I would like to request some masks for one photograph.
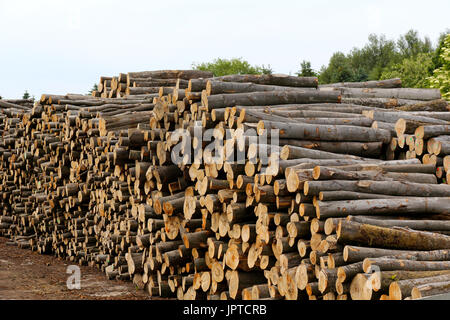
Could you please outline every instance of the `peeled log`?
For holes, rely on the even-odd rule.
[[[341,243],[357,243],[361,245],[373,247],[399,249],[420,250],[425,250],[450,249],[450,237],[443,235],[433,233],[402,229],[386,228],[348,221],[340,221],[337,230],[338,241]]]

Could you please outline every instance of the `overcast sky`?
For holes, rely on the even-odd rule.
[[[310,60],[314,69],[318,69],[328,61],[333,52],[340,51],[347,53],[354,47],[363,47],[370,33],[384,34],[389,38],[395,38],[411,29],[418,30],[421,36],[429,36],[435,44],[440,33],[449,28],[450,0],[421,1],[417,0],[371,0],[343,0],[339,1],[325,0],[304,1],[264,0],[253,1],[235,0],[210,1],[196,0],[185,1],[167,0],[162,1],[114,0],[0,0],[0,95],[6,98],[18,98],[27,90],[37,98],[43,93],[86,93],[101,76],[116,75],[121,72],[167,69],[190,69],[193,62],[206,62],[218,57],[224,58],[241,57],[253,64],[268,65],[277,73],[293,73],[298,71],[301,59]]]

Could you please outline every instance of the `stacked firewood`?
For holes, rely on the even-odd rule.
[[[187,88],[188,80],[196,78],[209,78],[213,76],[211,72],[192,70],[162,70],[158,71],[150,71],[138,72],[120,73],[118,76],[110,77],[101,76],[97,89],[91,93],[94,97],[110,98],[118,98],[126,96],[135,96],[148,98],[157,97],[161,94],[171,93],[176,85],[178,89],[183,89]]]
[[[45,95],[27,112],[7,112],[2,121],[0,147],[0,170],[2,214],[0,218],[0,234],[10,237],[21,247],[53,254],[77,263],[97,266],[111,279],[130,280],[153,296],[193,299],[386,299],[414,298],[447,291],[450,260],[445,250],[450,248],[448,217],[450,202],[450,188],[439,175],[440,165],[448,171],[448,162],[440,150],[435,161],[427,162],[394,147],[400,119],[406,120],[403,136],[423,130],[425,139],[444,135],[449,124],[447,104],[435,90],[401,88],[398,80],[317,87],[317,79],[277,75],[234,75],[214,78],[206,72],[177,70],[130,73],[100,80],[99,91],[91,95]]]
[[[449,107],[446,101],[442,100],[436,100],[430,103],[423,103],[400,108],[401,111],[392,112],[380,111],[369,111],[365,112],[366,116],[374,120],[373,126],[379,127],[383,127],[391,131],[393,135],[389,149],[390,157],[405,159],[418,158],[425,164],[432,163],[436,165],[436,175],[442,182],[450,183],[449,165],[450,163],[450,118]]]

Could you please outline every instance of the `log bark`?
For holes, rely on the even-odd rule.
[[[215,77],[214,80],[222,81],[227,82],[249,82],[258,84],[273,85],[281,86],[302,87],[318,87],[318,79],[315,77],[301,77],[291,76],[283,74],[272,74],[270,75],[230,75],[218,77]]]
[[[348,221],[344,221],[340,220],[338,227],[337,234],[339,242],[344,244],[351,243],[356,243],[361,245],[370,246],[381,248],[401,249],[412,250],[429,250],[446,249],[450,248],[450,237],[433,233],[417,231],[406,229],[402,229],[386,228]]]
[[[320,85],[319,88],[336,87],[359,88],[401,88],[402,82],[400,78],[392,78],[394,79],[378,80],[369,81],[361,82],[344,82],[328,84]]]
[[[377,181],[363,180],[357,181],[335,180],[327,180],[323,181],[306,181],[304,187],[304,195],[317,195],[322,191],[336,191],[340,190],[357,192],[381,194],[400,196],[423,197],[449,197],[450,188],[446,185],[413,183],[409,182],[389,181]]]
[[[327,102],[336,103],[340,103],[340,96],[338,93],[330,92],[312,92],[304,90],[300,90],[296,91],[279,91],[257,92],[247,93],[227,94],[223,94],[207,96],[206,93],[202,96],[202,104],[209,110],[220,108],[232,107],[238,105],[246,106],[259,105],[284,104],[301,103]]]
[[[315,204],[317,218],[344,217],[349,214],[356,215],[403,215],[426,214],[437,214],[449,212],[448,204],[450,200],[450,197],[398,197],[400,198],[378,199],[352,200],[336,201],[327,201],[329,202],[317,201]]]
[[[327,125],[318,125],[298,123],[287,123],[271,121],[265,121],[261,120],[258,124],[257,129],[258,134],[262,135],[266,133],[270,133],[270,129],[279,130],[279,137],[283,138],[331,141],[346,141],[369,142],[382,142],[386,143],[390,142],[391,138],[390,132],[382,129],[376,129],[364,127]]]

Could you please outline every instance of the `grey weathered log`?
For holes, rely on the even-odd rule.
[[[450,231],[450,221],[442,220],[412,220],[396,219],[392,220],[386,219],[381,220],[379,219],[371,219],[370,217],[362,216],[350,216],[347,218],[351,221],[385,227],[400,227],[407,228],[424,231]]]
[[[202,96],[202,104],[210,110],[220,108],[232,107],[238,105],[246,106],[259,105],[284,104],[301,103],[327,102],[338,103],[340,102],[340,94],[333,92],[311,92],[311,90],[298,90],[294,91],[279,91],[257,92],[247,93],[223,94],[207,96],[206,93]]]
[[[343,82],[335,83],[320,85],[319,88],[333,87],[337,87],[360,88],[401,88],[402,84],[402,82],[400,78],[394,78],[392,79],[380,80],[376,80],[361,82]]]
[[[364,127],[349,126],[341,125],[325,125],[303,124],[286,123],[280,122],[261,120],[258,124],[258,134],[270,133],[271,129],[279,130],[279,138],[288,138],[312,140],[337,141],[377,142],[389,143],[391,139],[391,133],[382,129],[376,129]]]
[[[361,224],[356,222],[340,220],[337,231],[338,239],[340,243],[348,244],[355,243],[366,246],[371,246],[381,248],[401,249],[414,250],[427,250],[450,249],[450,237],[434,233],[404,229],[379,227],[366,224]]]
[[[378,214],[392,215],[437,214],[445,212],[450,212],[448,205],[450,197],[397,197],[399,198],[379,199],[349,200],[337,201],[317,201],[315,205],[317,218],[340,217],[346,217],[349,213],[353,215],[380,215]]]
[[[336,180],[328,180],[324,181],[306,181],[304,191],[305,195],[317,195],[322,191],[334,191],[341,190],[359,192],[382,194],[401,196],[422,197],[448,197],[450,194],[450,185],[413,183],[412,182],[386,181],[380,181],[362,180],[358,181]]]
[[[340,91],[343,97],[355,98],[381,98],[400,99],[423,100],[434,100],[442,98],[439,89],[428,89],[406,88],[385,89],[379,88],[349,88],[342,87],[334,89]]]
[[[273,85],[281,86],[304,87],[318,87],[318,81],[317,77],[303,77],[291,76],[283,74],[257,75],[253,75],[247,74],[245,75],[228,75],[219,77],[215,77],[213,80],[223,81],[228,82],[249,82],[258,84]]]
[[[376,158],[381,154],[382,142],[364,142],[342,141],[333,141],[307,140],[285,139],[279,139],[280,145],[287,145],[301,147],[316,150],[320,150],[334,153],[356,155],[356,156]]]
[[[208,95],[213,95],[227,93],[227,94],[234,93],[254,92],[275,91],[300,90],[312,90],[316,91],[316,89],[312,87],[312,88],[305,87],[301,88],[297,87],[271,85],[257,84],[249,82],[232,82],[220,81],[208,80],[206,87],[206,91]]]

